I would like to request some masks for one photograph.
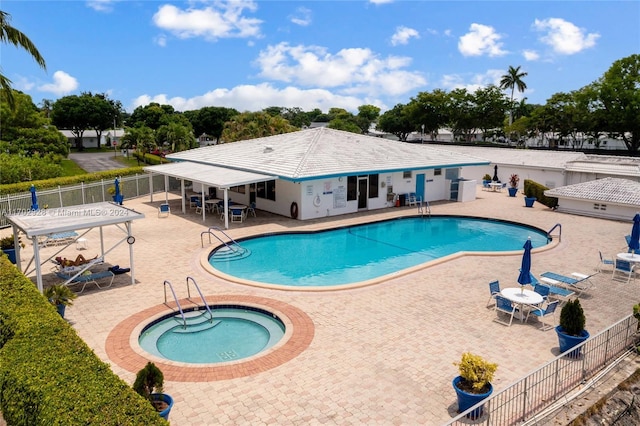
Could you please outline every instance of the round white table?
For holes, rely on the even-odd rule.
[[[500,294],[504,297],[509,300],[513,303],[520,305],[520,320],[524,321],[523,309],[524,305],[528,305],[532,306],[541,304],[544,299],[541,295],[531,290],[520,288],[522,287],[514,287],[502,289]]]
[[[618,253],[616,258],[630,262],[636,263],[640,263],[640,254],[628,253]]]

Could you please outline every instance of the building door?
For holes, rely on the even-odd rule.
[[[365,209],[367,208],[368,188],[368,180],[367,176],[358,176],[358,210]]]
[[[417,199],[420,202],[424,202],[425,198],[425,174],[417,174],[416,177],[416,189],[415,191]]]

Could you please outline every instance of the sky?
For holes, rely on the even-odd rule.
[[[371,104],[380,107],[382,112],[408,102],[420,92],[464,88],[470,91],[498,83],[510,66],[521,67],[527,87],[525,93],[514,93],[516,98],[526,97],[526,103],[543,104],[555,93],[575,91],[599,79],[615,61],[640,52],[640,1],[416,1],[384,0],[354,1],[197,0],[182,2],[130,0],[55,1],[3,0],[0,9],[11,15],[9,24],[21,31],[34,43],[46,61],[47,69],[43,71],[26,51],[0,43],[0,71],[12,81],[14,88],[30,95],[35,104],[85,92],[106,93],[111,99],[120,101],[128,112],[152,102],[171,105],[178,111],[195,110],[206,106],[229,107],[242,111],[258,111],[271,106],[298,107],[307,112],[317,107],[325,113],[335,106],[356,113],[359,105]]]

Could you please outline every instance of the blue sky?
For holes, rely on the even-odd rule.
[[[120,100],[127,111],[152,102],[172,105],[178,112],[209,106],[224,106],[254,112],[269,106],[299,107],[305,110],[339,107],[356,113],[358,105],[373,104],[385,111],[398,103],[408,103],[417,93],[436,89],[475,88],[497,83],[511,64],[527,72],[526,102],[544,104],[553,93],[574,91],[598,79],[617,60],[640,52],[640,1],[408,1],[386,0],[356,1],[201,1],[179,2],[135,0],[54,1],[3,0],[0,9],[11,15],[11,25],[28,35],[48,63],[46,72],[25,52],[5,44],[0,45],[0,62],[3,74],[13,81],[13,87],[30,95],[36,104],[83,92],[107,93],[111,99]]]

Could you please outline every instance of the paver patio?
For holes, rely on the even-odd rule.
[[[269,370],[238,378],[204,382],[166,381],[165,389],[176,401],[169,420],[175,425],[244,424],[406,424],[440,425],[455,416],[456,398],[450,382],[458,373],[453,363],[469,350],[499,364],[493,385],[498,391],[558,355],[557,338],[554,331],[541,332],[534,321],[509,327],[493,322],[495,312],[486,306],[489,280],[499,279],[502,286],[516,286],[522,251],[500,256],[484,255],[463,256],[369,286],[347,290],[314,292],[260,288],[229,282],[209,274],[200,264],[200,256],[211,248],[200,248],[200,233],[211,225],[222,226],[214,214],[205,223],[192,211],[182,216],[179,196],[170,195],[171,215],[167,218],[157,218],[157,206],[164,201],[164,194],[155,194],[153,204],[148,197],[125,201],[125,205],[147,215],[133,224],[136,285],[129,285],[129,275],[117,277],[112,288],[101,290],[87,287],[65,314],[82,339],[129,384],[136,375],[109,357],[106,340],[121,321],[164,302],[163,280],[171,280],[180,298],[186,297],[185,277],[194,277],[206,297],[252,297],[272,299],[303,311],[313,321],[313,337],[308,347],[294,358]],[[598,262],[598,250],[612,257],[625,246],[624,236],[630,232],[632,221],[622,222],[562,214],[538,204],[526,209],[522,197],[510,198],[506,193],[477,191],[478,200],[466,203],[439,203],[431,207],[431,213],[488,217],[515,221],[548,230],[558,223],[562,225],[562,240],[551,250],[532,252],[532,271],[537,275],[547,270],[562,273],[593,272]],[[593,277],[596,288],[580,297],[587,317],[587,328],[592,335],[629,314],[637,300],[639,282],[627,284],[611,281],[609,271]],[[412,206],[303,222],[261,212],[242,223],[233,223],[227,232],[233,239],[267,231],[316,229],[417,214]],[[108,263],[128,266],[128,248],[120,246],[107,256]],[[99,253],[98,229],[88,234],[89,248],[81,252],[92,256]],[[105,247],[122,235],[113,230],[105,229]],[[78,254],[73,245],[64,252],[67,258]],[[48,275],[49,284],[57,280]]]

